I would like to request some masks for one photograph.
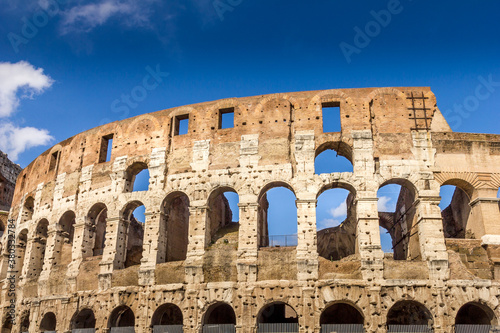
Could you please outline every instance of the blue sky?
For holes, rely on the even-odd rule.
[[[492,0],[478,2],[466,1],[393,0],[387,1],[341,1],[183,0],[162,1],[158,0],[2,0],[0,13],[0,148],[24,167],[53,144],[100,124],[166,108],[229,97],[239,97],[290,91],[381,86],[430,86],[437,97],[438,106],[448,119],[454,131],[492,133],[499,134],[498,110],[500,103],[500,2]],[[161,72],[154,87],[132,105],[123,104],[122,96],[131,94],[151,71]],[[482,84],[483,94],[477,96],[477,90]]]

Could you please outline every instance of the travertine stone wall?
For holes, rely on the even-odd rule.
[[[18,254],[21,269],[2,271],[1,318],[7,318],[11,298],[7,294],[9,273],[17,276],[15,332],[21,330],[22,318],[29,318],[29,333],[38,332],[43,319],[55,315],[58,333],[73,329],[80,310],[92,309],[98,330],[106,332],[113,323],[112,312],[120,306],[128,306],[135,316],[135,332],[150,332],[154,312],[163,304],[174,303],[182,313],[184,333],[199,332],[215,305],[226,302],[234,312],[237,333],[254,332],[263,309],[276,301],[288,304],[297,314],[300,333],[320,331],[321,314],[332,304],[350,306],[361,314],[366,332],[386,332],[388,320],[405,320],[405,312],[417,311],[437,333],[451,332],[460,307],[471,302],[492,315],[491,323],[495,325],[500,314],[500,211],[496,195],[500,184],[500,139],[499,135],[453,133],[438,109],[435,96],[428,87],[325,90],[229,99],[164,110],[100,126],[70,138],[47,150],[22,171],[16,186],[10,217],[16,220],[18,244],[25,244]],[[482,246],[481,261],[474,267],[481,275],[454,274],[472,267],[454,256],[462,240],[457,238],[448,251],[439,203],[440,185],[456,185],[467,195],[470,212],[464,225]],[[267,191],[279,185],[292,190],[296,198],[298,224],[297,247],[267,249]],[[351,191],[349,224],[342,227],[350,232],[349,238],[317,236],[316,203],[321,192],[338,187]],[[314,158],[325,149],[333,149],[353,163],[353,171],[315,175]],[[397,233],[410,235],[402,243],[398,260],[383,257],[378,226],[397,225]],[[405,187],[398,204],[399,213],[378,215],[377,190],[387,184],[399,184]],[[323,133],[322,110],[323,106],[339,106],[340,131]],[[335,244],[319,243],[345,241],[350,247],[349,257],[332,261],[318,256],[318,249],[335,248]],[[239,194],[239,225],[231,224],[226,201],[219,196],[227,190]],[[148,191],[132,191],[135,175],[146,167],[150,175]],[[232,107],[234,111],[234,127],[220,130],[218,117]],[[137,225],[132,211],[142,204],[146,210],[144,225]],[[188,132],[178,136],[178,121],[189,118]],[[111,156],[104,156],[106,141],[113,136]],[[133,245],[138,250],[143,249],[130,256]]]

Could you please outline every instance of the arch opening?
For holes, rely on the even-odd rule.
[[[455,326],[462,325],[487,325],[485,326],[497,325],[497,319],[493,311],[487,306],[483,304],[475,302],[471,302],[462,306],[457,313],[455,321]]]
[[[279,183],[272,184],[263,190],[259,199],[258,218],[258,228],[257,233],[259,247],[293,247],[297,246],[297,215],[296,198],[294,193],[288,185]]]
[[[135,325],[135,317],[133,311],[127,306],[123,305],[114,309],[109,317],[108,326],[113,332],[113,328],[128,328],[133,330]]]
[[[299,319],[296,312],[293,307],[283,302],[274,302],[263,307],[260,312],[257,318],[257,321],[259,329],[260,330],[266,327],[266,324],[297,324],[291,327],[298,327]]]
[[[34,212],[34,205],[35,207],[34,199],[32,196],[28,196],[25,200],[23,208],[23,218],[22,216],[23,223],[31,220]]]
[[[1,333],[11,333],[14,321],[12,317],[9,315],[7,315],[4,320],[2,324],[1,331]]]
[[[141,162],[136,162],[127,168],[125,175],[125,192],[147,191],[149,187],[149,181],[150,177],[147,163]]]
[[[154,313],[152,319],[152,327],[159,326],[183,326],[183,317],[181,309],[176,305],[171,303],[167,303],[160,306]]]
[[[26,250],[28,235],[28,229],[24,229],[19,232],[17,239],[16,246],[17,253],[16,270],[19,272],[21,272],[23,268],[25,259]]]
[[[471,216],[470,198],[466,191],[465,191],[460,187],[453,185],[441,185],[440,192],[441,200],[439,206],[441,210],[443,225],[444,238],[467,239],[474,239],[475,236],[468,226],[468,223]]]
[[[38,278],[42,270],[45,257],[46,246],[48,235],[48,229],[49,223],[47,219],[43,219],[39,221],[35,231],[29,266],[29,270],[27,272],[27,277],[30,281]]]
[[[72,211],[68,211],[63,214],[58,223],[61,231],[60,235],[61,241],[56,243],[55,248],[55,259],[53,262],[53,266],[60,265],[65,265],[69,264],[72,258],[72,250],[74,235],[74,227],[76,220],[76,214]]]
[[[233,309],[230,305],[226,303],[219,302],[210,306],[207,310],[204,317],[203,325],[236,325],[236,317],[235,313]]]
[[[351,305],[342,302],[332,304],[325,309],[322,313],[320,317],[320,323],[323,331],[328,331],[343,332],[343,328],[347,328],[356,325],[357,331],[364,332],[363,326],[364,324],[364,317],[358,309]]]
[[[105,247],[106,235],[107,209],[106,205],[100,203],[93,205],[88,214],[88,218],[91,226],[91,240],[90,244],[93,248],[88,250],[88,253],[84,253],[85,256],[98,256],[102,255]]]
[[[416,191],[414,186],[408,180],[399,180],[395,179],[387,182],[382,185],[377,192],[379,223],[382,249],[387,255],[391,255],[396,260],[420,260],[421,258],[418,232],[416,208]]]
[[[315,174],[331,173],[336,172],[353,172],[352,153],[352,149],[346,144],[342,142],[328,142],[323,144],[316,149],[316,154],[314,162]]]
[[[4,223],[0,221],[0,238],[2,237],[5,231],[5,227]]]
[[[210,238],[211,244],[215,243],[222,238],[229,242],[237,245],[238,241],[239,219],[239,208],[238,210],[239,196],[233,188],[219,188],[211,194],[208,203],[209,208],[207,226],[210,231]]]
[[[90,329],[95,328],[96,321],[94,313],[91,309],[83,309],[76,313],[73,318],[71,324],[71,328],[74,329]]]
[[[43,332],[55,332],[56,330],[56,317],[54,313],[53,312],[49,312],[44,315],[44,316],[40,324],[40,331]]]
[[[356,227],[357,223],[356,206],[354,203],[354,194],[349,190],[342,188],[333,188],[322,192],[318,197],[316,210],[317,232],[317,242],[318,254],[324,258],[332,261],[339,260],[355,253],[356,249]]]
[[[124,269],[132,266],[139,265],[143,256],[143,246],[145,223],[145,208],[141,201],[133,201],[126,206],[123,212],[123,218],[128,222],[127,233],[127,240],[125,257],[124,262]]]
[[[408,326],[413,326],[432,327],[433,323],[433,319],[431,314],[427,308],[423,305],[415,301],[399,301],[392,306],[388,313],[387,318],[387,324],[389,327],[389,332],[396,332],[391,330],[391,326],[401,326],[399,325]]]
[[[30,321],[30,311],[28,310],[21,315],[19,331],[21,333],[26,333],[29,331]]]
[[[164,200],[161,207],[162,216],[161,214],[160,232],[158,254],[158,263],[174,261],[180,261],[186,259],[189,236],[189,199],[186,194],[179,192],[169,194]]]

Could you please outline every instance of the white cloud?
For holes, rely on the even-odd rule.
[[[334,218],[339,217],[346,216],[347,214],[347,206],[345,201],[338,206],[338,207],[330,209],[330,213]]]
[[[118,1],[120,0],[103,0],[98,2],[75,6],[70,9],[62,13],[62,34],[66,34],[72,32],[88,32],[95,28],[104,24],[113,17],[126,16],[123,22],[129,26],[145,26],[149,24],[149,12],[145,10],[145,6],[140,6],[141,2],[137,2],[130,0]]]
[[[0,118],[10,116],[17,108],[20,102],[20,98],[33,98],[33,95],[41,93],[52,85],[53,81],[49,76],[43,74],[43,69],[39,68],[37,69],[26,61],[21,61],[17,63],[0,62]],[[23,93],[19,96],[19,91]]]
[[[329,219],[324,219],[319,222],[317,227],[318,229],[319,230],[334,227],[340,225],[341,221],[334,219],[327,218]]]
[[[388,205],[388,204],[391,200],[391,198],[386,196],[381,196],[378,201],[378,211],[383,212],[390,212],[394,210],[391,206],[393,205]]]
[[[33,147],[50,144],[49,143],[54,139],[46,129],[39,129],[32,127],[18,127],[8,122],[0,124],[0,150],[8,154],[11,160],[16,161],[20,153],[24,152],[24,151]]]

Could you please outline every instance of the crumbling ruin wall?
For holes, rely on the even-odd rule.
[[[184,333],[199,333],[211,314],[231,312],[238,333],[252,333],[269,305],[294,310],[300,333],[320,331],[320,324],[337,320],[333,308],[360,320],[367,332],[386,332],[388,323],[426,323],[437,333],[451,332],[461,307],[485,310],[492,325],[500,316],[498,301],[500,290],[500,211],[496,194],[500,185],[500,139],[499,135],[453,133],[437,107],[436,98],[428,87],[325,90],[229,99],[164,110],[100,126],[70,138],[48,149],[22,171],[14,193],[11,216],[16,222],[16,239],[27,239],[18,251],[20,269],[9,269],[5,254],[0,262],[2,285],[0,318],[5,318],[11,299],[6,281],[7,274],[17,274],[16,313],[24,319],[13,326],[34,333],[56,317],[56,332],[70,331],[84,308],[95,316],[95,327],[103,330],[115,325],[118,314],[135,319],[135,331],[139,333],[167,320],[159,312],[165,304],[177,315],[181,312]],[[461,245],[447,246],[439,202],[439,190],[441,185],[456,185],[468,195],[470,212],[466,227],[479,243],[461,256]],[[284,186],[295,194],[297,210],[297,246],[268,248],[267,190]],[[316,229],[316,206],[318,195],[330,188],[345,188],[352,194],[348,220],[327,236]],[[314,158],[325,149],[333,149],[353,163],[353,172],[314,173]],[[399,197],[396,213],[378,213],[377,190],[388,183],[407,187]],[[393,238],[405,235],[406,240],[396,247],[399,260],[385,257],[381,249],[379,225],[394,230]],[[337,132],[323,132],[322,107],[336,107],[342,125]],[[227,190],[239,194],[239,222],[233,224],[226,200],[219,195]],[[150,175],[148,191],[132,191],[134,175],[145,167]],[[220,115],[229,112],[234,114],[234,127],[220,128]],[[146,210],[144,224],[131,217],[132,210],[144,204]],[[188,120],[188,133],[180,133],[180,122]],[[74,224],[63,224],[63,215],[74,216]],[[472,274],[454,274],[465,266]],[[105,246],[94,248],[98,237]],[[106,209],[101,220],[96,214]],[[106,153],[112,141],[111,157]]]

